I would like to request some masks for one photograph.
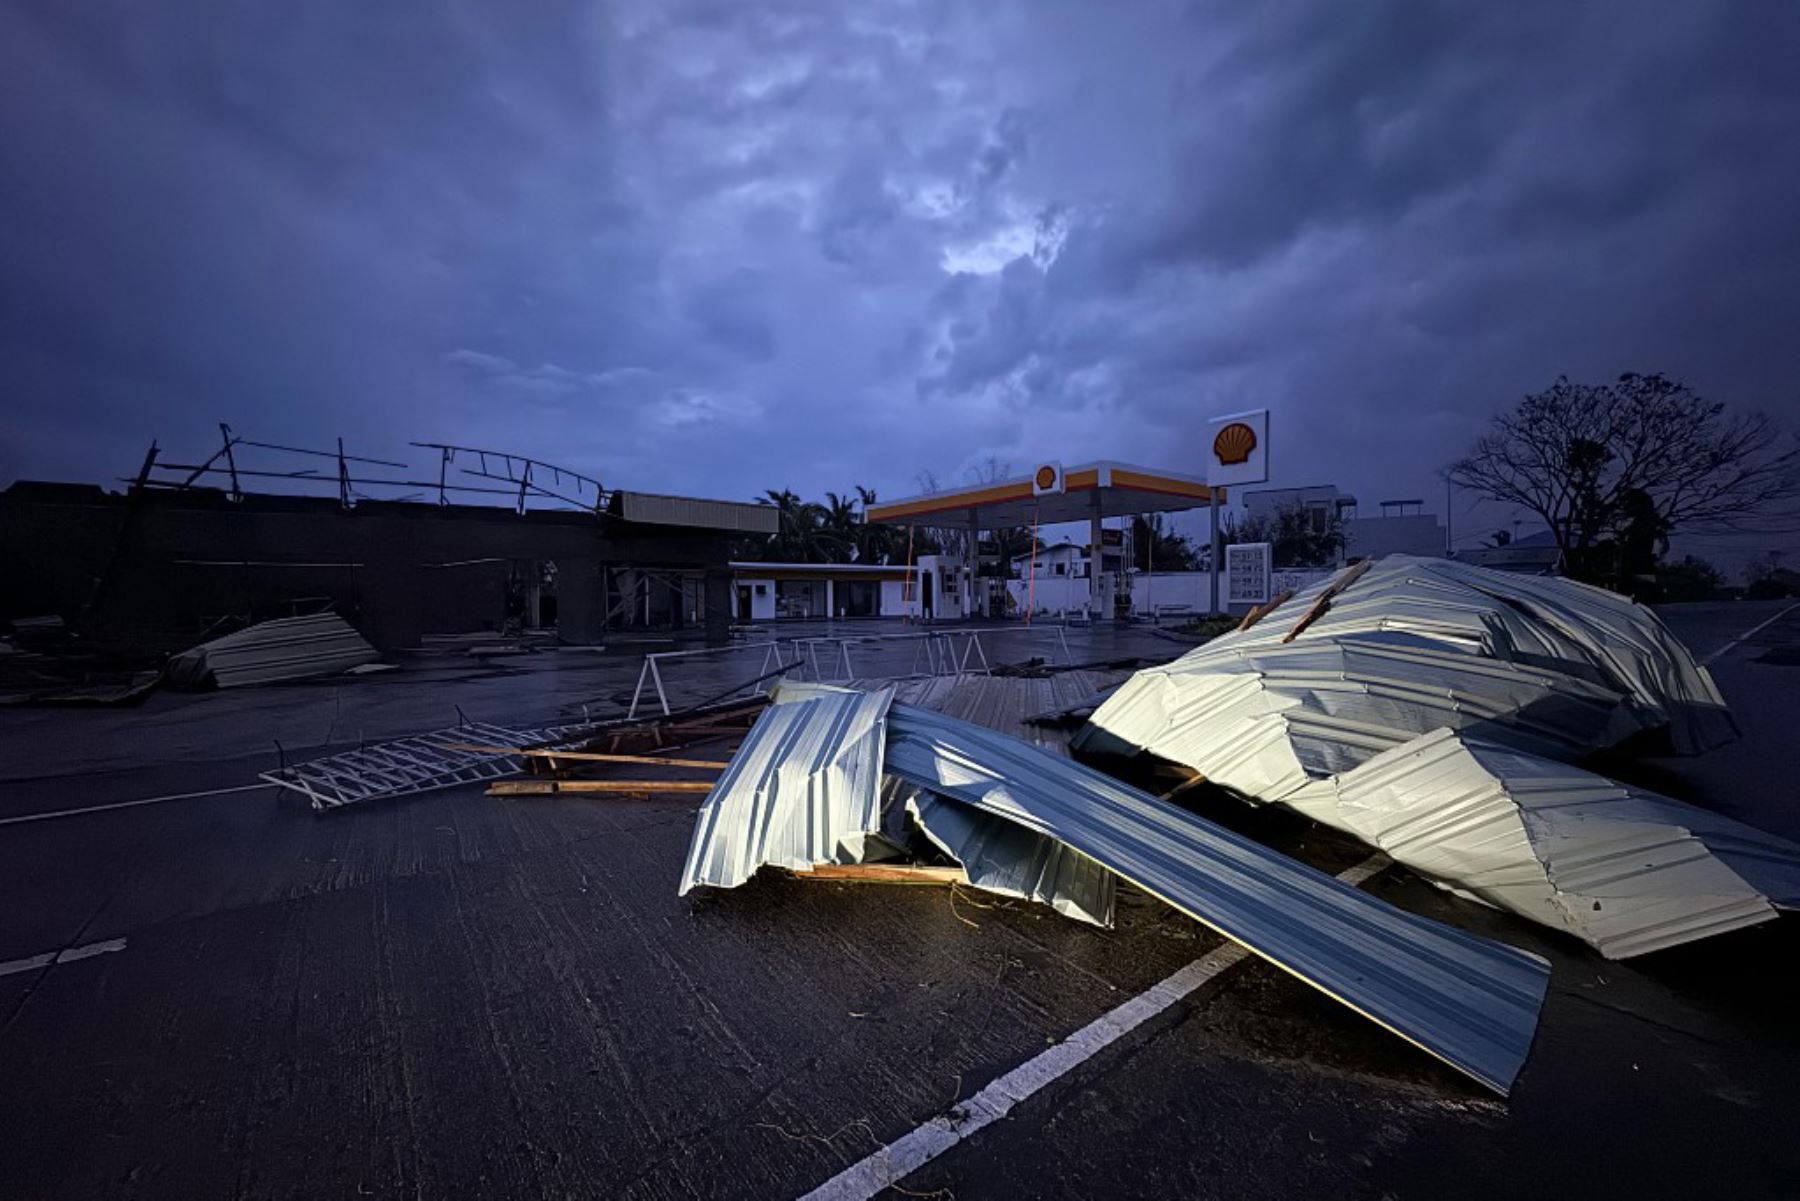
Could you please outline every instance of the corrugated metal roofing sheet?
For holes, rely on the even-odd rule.
[[[1768,917],[1765,893],[1725,866],[1726,845],[1744,845],[1747,863],[1762,864],[1770,842],[1747,826],[1719,832],[1713,851],[1689,833],[1704,813],[1627,817],[1627,796],[1643,811],[1647,796],[1554,764],[1662,727],[1679,749],[1700,750],[1730,739],[1736,729],[1709,675],[1650,611],[1612,594],[1568,581],[1515,576],[1448,561],[1394,556],[1376,562],[1329,601],[1328,609],[1296,633],[1297,622],[1334,584],[1329,580],[1268,614],[1254,627],[1213,640],[1171,664],[1140,672],[1096,711],[1075,745],[1094,750],[1145,751],[1189,766],[1214,783],[1252,799],[1283,804],[1363,838],[1443,884],[1583,938],[1612,957],[1635,954]],[[1621,872],[1633,879],[1631,899],[1587,894]],[[1516,754],[1498,774],[1481,765],[1509,752]]]
[[[618,515],[628,521],[755,533],[773,534],[778,531],[779,512],[771,505],[654,494],[631,491],[615,491],[614,496]]]
[[[1800,845],[1654,793],[1633,789],[1568,765],[1482,742],[1447,729],[1434,731],[1292,799],[1294,807],[1383,849],[1398,860],[1463,892],[1580,937],[1612,959],[1629,957],[1770,919],[1800,901]]]
[[[1116,887],[1112,875],[1088,859],[1050,839],[938,797],[890,774],[882,780],[880,835],[865,842],[863,861],[898,853],[912,841],[908,827],[909,815],[930,843],[961,864],[971,887],[1041,902],[1070,917],[1110,928],[1114,920]],[[916,697],[927,706],[972,705],[989,719],[1014,722],[1018,711],[1041,694],[1048,682],[971,676],[954,685],[941,678],[907,681],[889,687]],[[855,691],[844,687],[783,678],[770,692],[774,705]],[[999,695],[1012,703],[998,703],[982,683],[1005,683]]]
[[[1369,632],[1248,647],[1227,645],[1139,672],[1102,706],[1075,740],[1078,747],[1094,750],[1146,751],[1190,767],[1220,786],[1262,801],[1279,801],[1311,780],[1344,771],[1434,728],[1449,726],[1542,753],[1580,755],[1615,743],[1641,727],[1623,695],[1574,676],[1489,658],[1411,633]]]
[[[1295,639],[1300,643],[1330,641],[1347,635],[1386,631],[1409,633],[1490,659],[1546,670],[1602,685],[1629,698],[1643,728],[1666,725],[1680,752],[1693,754],[1736,738],[1736,727],[1710,675],[1649,609],[1603,590],[1560,578],[1519,576],[1443,559],[1393,555],[1376,561]],[[1296,595],[1250,628],[1213,639],[1176,662],[1205,662],[1210,656],[1281,644],[1313,602],[1347,573],[1341,573]]]
[[[1527,1055],[1547,983],[1547,964],[1533,955],[1402,912],[1300,863],[1077,763],[1045,754],[1011,738],[928,711],[896,704],[889,714],[888,770],[920,786],[1059,840],[1500,1092],[1506,1093]]]
[[[764,864],[801,871],[822,863],[862,862],[867,838],[881,830],[883,720],[893,696],[892,688],[869,693],[817,690],[809,696],[772,705],[759,717],[701,807],[679,891],[683,895],[696,885],[730,888],[743,884]]]
[[[340,673],[379,658],[377,651],[337,614],[322,614],[265,621],[199,645],[170,659],[167,670],[170,681],[179,684],[213,684],[221,688],[261,684]]]
[[[933,843],[963,866],[969,885],[991,892],[1044,903],[1069,917],[1109,929],[1114,925],[1116,898],[1115,875],[1088,857],[1062,843],[1001,818],[908,784],[905,808]]]

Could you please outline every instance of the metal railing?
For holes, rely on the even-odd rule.
[[[1073,665],[1074,660],[1061,626],[1034,629],[1022,628],[994,630],[956,629],[897,634],[813,636],[792,640],[801,662],[810,668],[814,682],[846,682],[858,678],[879,679],[992,673],[993,659],[989,651],[999,639],[1031,639],[1043,644],[1054,634],[1055,647],[1044,647],[1047,651],[1059,649],[1063,665]],[[896,671],[902,660],[907,666]]]
[[[760,674],[744,683],[742,687],[722,694],[713,699],[723,700],[750,687],[764,678],[781,663],[779,647],[775,640],[727,646],[676,651],[655,652],[646,655],[627,713],[627,720],[635,718],[648,686],[654,690],[655,699],[665,717],[672,713],[661,665],[671,660],[717,657],[759,650],[764,652]]]
[[[858,679],[891,679],[992,674],[998,640],[1035,642],[1052,659],[1059,653],[1062,666],[1073,666],[1075,661],[1061,626],[1031,628],[935,630],[897,634],[826,635],[646,654],[625,718],[636,719],[642,706],[655,705],[665,717],[673,713],[663,669],[671,661],[723,657],[761,651],[758,671],[737,687],[709,696],[708,701],[724,700],[753,688],[784,668],[784,648],[791,647],[797,675],[819,683],[846,683]]]

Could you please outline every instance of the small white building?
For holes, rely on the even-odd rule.
[[[733,573],[734,621],[768,621],[786,619],[839,619],[910,616],[926,619],[954,619],[963,617],[972,606],[969,598],[971,583],[967,569],[950,556],[922,555],[911,569],[902,564],[883,565],[810,563],[735,562],[729,564]]]
[[[1039,580],[1056,578],[1089,579],[1092,568],[1090,548],[1066,539],[1055,544],[1042,547],[1036,552],[1035,575]],[[1103,545],[1101,570],[1106,573],[1117,573],[1125,568],[1125,552],[1123,546]],[[1013,557],[1010,565],[1012,578],[1025,579],[1033,574],[1033,556],[1028,552]],[[1121,531],[1106,530],[1105,534],[1110,536]]]

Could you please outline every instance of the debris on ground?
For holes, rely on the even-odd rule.
[[[736,887],[765,865],[814,874],[820,867],[874,863],[903,853],[907,833],[895,830],[896,806],[979,887],[1040,901],[1095,924],[1110,924],[1116,880],[1122,877],[1271,960],[1503,1094],[1511,1086],[1530,1045],[1547,982],[1547,964],[1535,956],[1406,913],[1281,854],[1071,760],[983,726],[895,701],[892,687],[870,692],[783,681],[702,807],[679,888]]]
[[[335,675],[378,660],[378,652],[340,616],[328,612],[261,622],[203,643],[171,658],[167,667],[167,682],[179,686],[228,688]]]
[[[554,742],[569,732],[558,728],[523,729],[468,722],[453,727],[369,745],[260,773],[261,780],[305,795],[315,810],[328,810],[369,801],[429,792],[462,784],[485,782],[519,774],[523,769],[523,758],[516,752],[473,748],[534,746]]]
[[[1774,919],[1779,908],[1800,908],[1800,846],[1720,815],[1548,759],[1441,728],[1290,796],[1287,805],[1368,842],[1457,892],[1576,935],[1610,959],[1621,959]]]
[[[899,850],[882,837],[881,771],[886,712],[893,699],[893,689],[864,692],[814,688],[805,695],[779,699],[757,720],[701,809],[678,891],[684,895],[695,886],[738,887],[764,865],[803,871],[822,864],[850,864],[894,856]]]
[[[1364,840],[1441,885],[1582,938],[1610,958],[1639,954],[1766,919],[1793,903],[1791,881],[1800,846],[1681,802],[1630,789],[1566,765],[1606,748],[1660,738],[1680,753],[1698,753],[1734,739],[1738,730],[1709,674],[1652,612],[1620,596],[1567,580],[1513,575],[1445,560],[1393,556],[1353,566],[1166,665],[1141,670],[1094,712],[1074,743],[1084,753],[1144,755],[1190,768],[1209,784],[1253,803],[1279,803]],[[1771,882],[1749,865],[1781,864]]]
[[[724,760],[705,759],[704,778],[695,779],[692,768],[704,757],[683,761],[653,754],[699,740],[738,739],[764,701],[691,712],[680,718],[518,727],[468,721],[428,733],[376,743],[278,768],[260,776],[271,783],[303,794],[319,810],[485,782],[495,795],[539,795],[566,792],[645,794],[649,792],[706,792]],[[668,780],[646,781],[648,787],[617,787],[618,766],[681,769],[690,786],[673,788]]]
[[[128,653],[90,643],[54,615],[13,619],[9,636],[0,639],[0,706],[40,706],[71,707],[133,705],[142,701],[160,683],[162,672],[161,656]]]

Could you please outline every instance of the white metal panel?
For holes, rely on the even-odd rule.
[[[770,706],[758,719],[701,807],[679,891],[682,895],[698,885],[728,888],[744,884],[763,864],[802,870],[824,863],[850,863],[862,860],[865,839],[882,829],[880,791],[884,718],[894,692],[888,688],[871,693],[825,690]]]
[[[1663,796],[1631,788],[1565,764],[1471,739],[1446,729],[1433,731],[1319,787],[1302,807],[1311,815],[1355,834],[1430,878],[1584,940],[1610,959],[1630,957],[1771,919],[1777,904],[1793,904],[1800,891],[1800,846]]]
[[[337,614],[322,614],[266,621],[201,644],[172,658],[168,665],[169,678],[176,683],[212,683],[221,689],[336,674],[379,659],[377,651]]]
[[[1529,1049],[1549,976],[1541,958],[1401,911],[1294,860],[1073,761],[1049,755],[1011,738],[938,714],[897,704],[890,710],[887,769],[920,786],[1058,840],[1217,930],[1501,1093],[1507,1092]]]

